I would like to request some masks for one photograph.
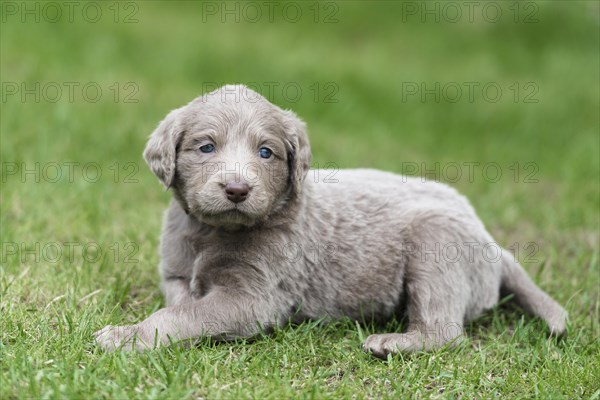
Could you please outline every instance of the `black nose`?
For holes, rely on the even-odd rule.
[[[245,201],[247,197],[250,188],[249,188],[248,184],[244,183],[230,182],[225,187],[225,191],[228,199],[235,203],[239,203]]]

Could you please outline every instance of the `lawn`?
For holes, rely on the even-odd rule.
[[[599,269],[600,193],[600,8],[598,2],[336,2],[91,2],[5,2],[0,3],[1,143],[0,398],[400,398],[414,397],[515,398],[600,398],[600,273]],[[92,333],[106,325],[134,324],[164,305],[158,286],[158,243],[162,214],[170,198],[140,158],[148,135],[168,111],[184,104],[200,94],[225,83],[246,83],[280,106],[294,110],[308,123],[315,167],[371,167],[444,181],[466,194],[495,239],[512,250],[537,283],[570,312],[569,335],[561,341],[548,337],[543,323],[511,307],[498,307],[468,326],[468,340],[461,348],[378,360],[362,352],[360,345],[368,333],[403,328],[394,320],[386,327],[364,326],[348,320],[326,325],[316,321],[280,329],[268,336],[230,343],[217,343],[205,338],[196,349],[164,348],[139,354],[105,353],[93,346]]]

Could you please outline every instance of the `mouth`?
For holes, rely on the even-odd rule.
[[[217,210],[199,210],[202,215],[212,217],[225,217],[229,215],[234,216],[244,215],[248,216],[248,213],[244,211],[235,203],[232,207],[216,209]]]
[[[211,217],[218,217],[223,218],[234,217],[232,218],[243,216],[248,216],[245,212],[241,211],[237,206],[234,208],[210,214]]]
[[[202,210],[196,214],[198,219],[212,226],[251,226],[257,221],[248,213],[241,210],[237,206],[222,210]]]

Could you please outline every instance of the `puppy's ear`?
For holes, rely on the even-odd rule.
[[[292,185],[292,189],[297,196],[300,192],[304,181],[310,167],[312,156],[305,123],[301,120],[292,111],[286,110],[283,113],[283,122],[285,129],[289,146],[288,155],[289,159],[290,179]]]
[[[154,173],[167,189],[172,185],[175,173],[176,153],[176,148],[181,136],[182,130],[178,123],[177,118],[181,112],[182,108],[171,111],[161,122],[151,135],[144,150],[143,157],[153,173]]]

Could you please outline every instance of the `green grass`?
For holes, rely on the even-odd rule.
[[[314,23],[309,3],[302,3],[304,18],[289,24],[277,13],[274,23],[222,22],[218,16],[203,21],[201,3],[140,2],[135,24],[114,23],[110,3],[102,3],[103,19],[89,24],[76,12],[74,22],[51,23],[7,15],[1,26],[2,115],[0,121],[2,165],[0,291],[0,398],[341,398],[457,397],[472,398],[600,398],[599,145],[599,5],[591,2],[538,2],[535,23],[512,22],[511,2],[499,2],[506,17],[495,23],[485,22],[477,8],[475,22],[437,23],[406,16],[400,3],[339,2],[334,24]],[[542,322],[500,306],[468,327],[469,341],[457,350],[390,358],[386,363],[364,354],[359,345],[369,332],[402,329],[393,321],[388,327],[357,326],[352,320],[328,325],[310,323],[278,330],[270,336],[232,343],[203,342],[194,350],[167,348],[141,354],[103,353],[93,346],[91,333],[107,324],[133,324],[164,305],[158,288],[157,247],[162,214],[169,198],[140,159],[147,135],[167,112],[199,95],[204,84],[226,83],[298,84],[304,92],[296,102],[276,90],[270,100],[296,111],[309,125],[315,164],[334,163],[340,167],[373,167],[402,173],[414,163],[430,168],[464,162],[497,163],[503,174],[499,180],[485,179],[481,166],[451,184],[468,196],[493,235],[505,246],[516,244],[519,258],[536,282],[569,310],[571,322],[568,338],[559,342],[546,336]],[[504,92],[495,104],[477,95],[473,102],[403,96],[402,88],[413,83],[431,86],[457,82],[497,83]],[[86,102],[78,89],[71,103],[66,92],[54,103],[43,97],[7,95],[10,83],[27,85],[72,82],[96,82],[104,92],[98,103]],[[9,174],[14,165],[31,169],[39,162],[41,176]],[[85,163],[97,163],[103,175],[93,183],[95,169],[82,170]],[[63,176],[54,182],[51,162],[61,164]],[[138,103],[124,102],[133,81]],[[523,102],[534,82],[536,103]],[[333,103],[323,101],[332,86],[336,90]],[[67,162],[80,163],[69,180]],[[121,90],[115,103],[111,86],[116,81]],[[510,88],[516,81],[520,90],[517,103]],[[120,20],[130,11],[122,4]],[[322,90],[314,101],[314,84]],[[332,9],[321,8],[320,20]],[[531,171],[536,182],[524,180]],[[515,180],[514,163],[521,173]],[[441,174],[446,182],[454,176]]]

